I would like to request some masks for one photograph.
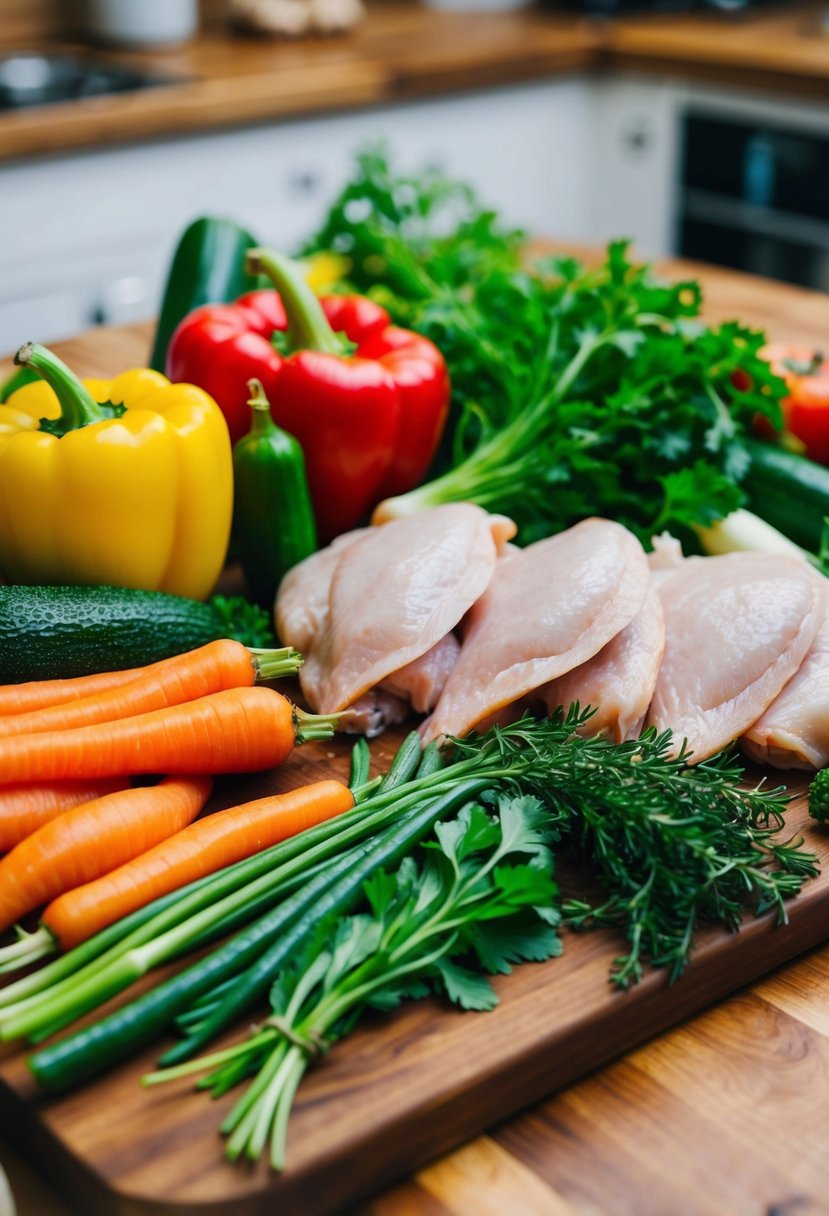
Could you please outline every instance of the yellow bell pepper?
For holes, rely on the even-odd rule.
[[[104,584],[164,591],[202,600],[210,593],[223,567],[229,538],[233,497],[231,444],[222,413],[209,395],[193,385],[171,384],[163,375],[148,369],[128,370],[111,381],[91,380],[82,383],[51,351],[29,343],[19,351],[14,362],[32,368],[43,378],[16,390],[0,408],[0,576],[17,583]]]

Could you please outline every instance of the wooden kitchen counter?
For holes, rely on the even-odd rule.
[[[829,94],[829,24],[822,26],[821,15],[829,10],[825,3],[802,4],[795,2],[761,7],[743,15],[656,15],[626,19],[607,24],[600,56],[605,65],[723,84],[727,86],[776,91],[784,95],[810,95],[824,100]]]
[[[829,1124],[829,944],[783,968],[509,1121],[352,1211],[351,1216],[608,1216],[816,1216],[829,1212],[829,1154],[826,1150],[826,1128]],[[712,320],[735,318],[765,328],[772,339],[824,342],[829,334],[829,297],[731,272],[673,261],[661,265],[672,276],[701,275],[706,289],[705,314]],[[82,373],[106,374],[147,359],[150,326],[137,326],[116,330],[98,330],[56,347]],[[13,1183],[21,1216],[67,1216],[70,1210],[16,1155],[0,1143],[0,1157]]]
[[[110,56],[120,61],[183,80],[179,84],[0,115],[0,160],[255,123],[539,79],[592,67],[596,49],[596,33],[587,22],[530,11],[469,15],[435,11],[417,3],[394,0],[372,0],[365,20],[348,35],[285,41],[246,37],[211,29],[187,47],[166,53]]]
[[[821,31],[814,6],[794,3],[735,17],[666,15],[601,23],[539,7],[510,12],[470,14],[438,11],[412,0],[369,0],[366,20],[347,36],[282,42],[235,36],[222,26],[208,25],[205,33],[186,48],[165,53],[109,56],[177,79],[178,83],[141,91],[0,114],[0,161],[224,128],[543,79],[574,72],[628,69],[669,74],[824,98],[829,96],[829,33]],[[13,27],[0,31],[0,50],[12,50]]]

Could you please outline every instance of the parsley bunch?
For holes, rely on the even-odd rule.
[[[356,171],[307,249],[333,248],[349,258],[349,284],[373,295],[402,323],[428,335],[445,355],[453,384],[453,412],[432,482],[380,508],[384,519],[448,501],[471,500],[514,517],[523,544],[563,529],[589,514],[618,519],[645,541],[665,527],[689,540],[691,526],[712,524],[745,501],[740,484],[751,463],[744,439],[754,414],[765,414],[778,426],[785,387],[759,355],[765,335],[736,323],[707,328],[700,320],[701,290],[697,281],[662,283],[649,267],[631,262],[626,242],[611,243],[602,264],[592,269],[569,257],[550,258],[529,269],[521,264],[522,233],[503,228],[467,187],[430,172],[419,177],[395,176],[382,152],[359,156]]]
[[[490,1010],[498,999],[484,972],[508,974],[516,962],[545,960],[560,952],[551,851],[555,820],[536,797],[500,795],[491,814],[478,803],[467,804],[456,818],[436,825],[434,836],[402,861],[396,871],[380,870],[364,884],[367,911],[321,925],[297,960],[279,975],[270,993],[271,1015],[245,1043],[145,1078],[150,1082],[212,1068],[200,1084],[217,1096],[254,1070],[256,1078],[222,1124],[229,1158],[258,1158],[269,1140],[272,1167],[283,1168],[288,1120],[296,1089],[311,1060],[346,1034],[366,1009],[392,1010],[404,1000],[438,993],[468,1010]],[[462,965],[467,956],[475,960],[478,970]]]

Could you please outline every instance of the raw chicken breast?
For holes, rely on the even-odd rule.
[[[664,532],[652,538],[652,551],[647,555],[653,583],[657,586],[681,568],[685,560],[679,541],[669,533]]]
[[[498,551],[515,532],[515,525],[501,516],[492,516],[473,504],[460,503],[447,505],[370,529],[344,550],[336,562],[329,589],[327,615],[300,674],[303,691],[314,709],[331,714],[352,705],[361,695],[413,663],[442,642],[486,589],[495,569]],[[451,654],[451,643],[445,643],[439,656],[444,662]],[[283,612],[278,603],[277,620]]]
[[[339,716],[339,729],[348,733],[361,734],[370,739],[381,733],[389,726],[404,722],[412,710],[408,701],[386,691],[376,688],[370,690],[361,696]]]
[[[804,561],[785,555],[742,552],[719,556],[687,559],[679,570],[659,586],[665,615],[666,648],[647,722],[660,730],[671,728],[678,743],[686,737],[695,763],[707,758],[744,733],[761,716],[802,663],[823,620],[825,611],[819,583]]]
[[[647,562],[639,541],[619,524],[599,519],[588,519],[565,532],[509,554],[500,564],[488,589],[468,615],[461,652],[433,714],[422,730],[427,741],[445,734],[462,735],[509,704],[588,661],[630,622],[642,607],[651,582]]]
[[[747,732],[742,741],[743,750],[758,762],[782,768],[823,768],[829,765],[829,617],[824,622],[801,666],[761,717]],[[828,595],[824,586],[824,599]]]
[[[449,633],[427,652],[404,667],[396,671],[383,681],[379,688],[408,700],[414,710],[420,713],[428,713],[433,709],[457,660],[460,650],[460,644],[453,633]]]
[[[292,568],[284,577],[278,590],[275,607],[275,624],[277,636],[284,644],[292,646],[304,654],[311,649],[327,617],[329,589],[335,568],[344,550],[371,530],[363,527],[340,535],[326,547],[313,554]]]
[[[582,732],[589,735],[604,733],[616,742],[637,737],[639,733],[652,698],[665,645],[665,628],[661,601],[652,585],[648,590],[643,606],[630,623],[599,651],[592,659],[539,689],[534,696],[550,714],[558,707],[565,708],[577,700],[582,708],[592,706],[597,710],[588,720]]]

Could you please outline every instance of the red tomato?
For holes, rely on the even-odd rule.
[[[774,371],[786,381],[790,393],[782,402],[786,429],[805,445],[806,455],[818,463],[829,464],[829,361],[809,346],[772,344],[762,352]]]

